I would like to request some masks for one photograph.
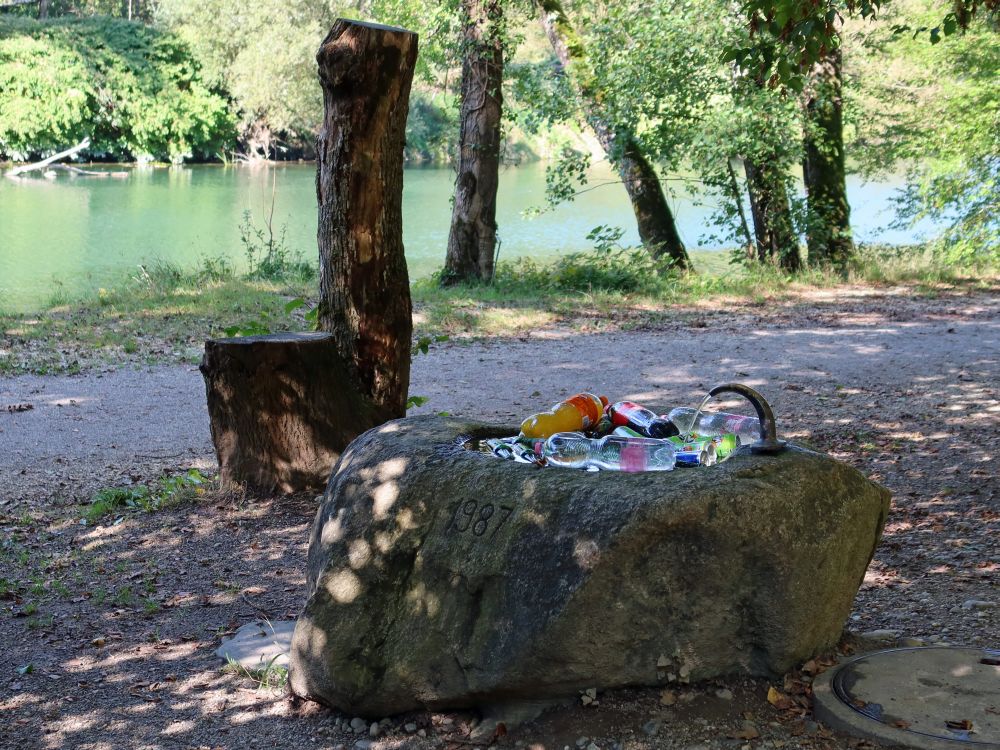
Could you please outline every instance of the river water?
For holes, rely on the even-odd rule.
[[[0,311],[26,311],[43,307],[54,295],[70,297],[119,282],[141,264],[160,259],[191,268],[207,257],[224,257],[239,267],[246,266],[238,228],[246,210],[260,227],[274,197],[273,227],[286,230],[286,245],[311,260],[316,254],[315,166],[294,164],[274,167],[214,166],[128,168],[128,179],[75,177],[0,179]],[[590,247],[586,234],[597,225],[621,226],[626,232],[623,242],[638,243],[634,221],[623,187],[606,172],[595,172],[589,189],[572,202],[531,218],[531,209],[544,206],[544,165],[536,163],[502,170],[497,209],[502,259],[528,255],[540,259]],[[404,183],[404,242],[411,279],[425,275],[443,265],[448,233],[454,172],[447,168],[407,168]],[[892,219],[890,199],[900,182],[866,183],[852,177],[848,184],[856,239],[902,244],[920,239],[914,232],[878,231]],[[682,180],[668,182],[681,236],[690,248],[719,249],[718,244],[704,238],[713,230],[707,223],[712,201],[692,199]]]

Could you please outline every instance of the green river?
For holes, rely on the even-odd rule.
[[[60,175],[49,180],[42,175],[0,180],[0,311],[27,311],[44,307],[51,299],[71,297],[120,282],[140,265],[161,259],[184,267],[195,267],[203,258],[226,257],[238,267],[246,266],[238,228],[246,210],[260,227],[274,197],[273,227],[286,229],[287,245],[310,259],[316,252],[315,166],[294,164],[270,168],[231,166],[153,167],[106,167],[110,171],[128,170],[126,180]],[[598,224],[620,226],[627,230],[623,242],[638,243],[635,226],[624,190],[608,173],[595,173],[590,184],[611,183],[584,192],[573,202],[530,218],[530,209],[544,205],[544,164],[505,168],[500,181],[498,220],[501,242],[500,257],[531,256],[539,259],[590,247],[585,235]],[[454,172],[447,168],[407,168],[404,183],[404,242],[411,279],[425,275],[442,266],[447,240]],[[857,240],[902,243],[920,238],[912,233],[877,231],[891,220],[890,198],[898,183],[865,183],[854,178],[848,183]],[[697,203],[683,189],[684,181],[671,181],[672,199],[682,237],[690,248],[719,249],[703,236],[713,230],[705,223],[712,206]]]

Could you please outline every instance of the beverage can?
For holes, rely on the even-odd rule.
[[[676,464],[680,466],[713,466],[716,462],[717,451],[716,445],[712,438],[704,438],[700,437],[683,439],[679,436],[678,435],[667,439],[675,445]]]
[[[716,456],[719,461],[723,460],[729,457],[741,444],[739,437],[731,432],[711,438],[716,446]]]

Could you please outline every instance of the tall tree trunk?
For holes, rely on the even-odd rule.
[[[809,221],[807,238],[810,262],[828,263],[843,270],[855,252],[850,227],[850,209],[846,189],[842,112],[842,52],[838,46],[831,49],[813,67],[804,100],[805,116],[803,172],[807,198]]]
[[[727,157],[726,164],[729,181],[730,192],[739,216],[741,229],[745,240],[745,246],[747,260],[751,262],[757,260],[757,253],[755,243],[750,231],[743,205],[743,200],[731,159]]]
[[[402,239],[402,201],[404,133],[411,85],[417,53],[417,34],[401,29],[338,19],[316,55],[324,100],[324,118],[317,145],[318,240],[320,260],[319,327],[333,334],[338,349],[362,392],[386,418],[404,416],[409,380],[412,322],[409,283]]]
[[[801,269],[801,258],[798,247],[798,241],[792,224],[786,187],[781,171],[770,164],[757,164],[746,158],[744,163],[757,248],[756,258],[761,261],[768,261],[790,271]]]
[[[500,153],[503,67],[502,0],[461,0],[465,17],[458,171],[443,282],[492,280],[496,240],[496,207]]]
[[[637,221],[639,236],[655,257],[668,256],[679,268],[690,268],[690,262],[656,172],[643,153],[633,134],[627,128],[610,123],[601,111],[599,87],[587,62],[583,44],[569,20],[559,0],[536,0],[540,10],[543,28],[562,67],[577,90],[588,122],[610,161],[616,165],[629,196]]]
[[[39,19],[47,19],[49,15],[49,0],[39,0],[39,13],[38,15]]]

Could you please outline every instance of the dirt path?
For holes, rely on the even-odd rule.
[[[0,381],[0,633],[7,654],[0,672],[0,747],[349,747],[358,739],[338,728],[338,714],[287,700],[280,691],[258,690],[248,680],[221,672],[213,653],[220,635],[263,613],[278,619],[294,617],[303,595],[306,533],[316,506],[312,498],[255,502],[212,496],[161,512],[112,515],[96,526],[79,524],[83,503],[99,488],[153,480],[165,472],[213,467],[202,381],[195,367],[170,367],[66,377],[19,377]],[[411,392],[430,398],[416,413],[442,411],[510,423],[568,393],[588,389],[660,408],[695,403],[710,385],[734,379],[759,389],[772,401],[783,435],[832,453],[888,487],[894,495],[893,513],[848,625],[858,632],[892,628],[906,637],[1000,647],[1000,598],[1000,486],[997,463],[1000,434],[1000,295],[981,295],[920,299],[871,294],[836,299],[831,292],[784,308],[738,311],[700,309],[693,325],[603,334],[547,331],[511,341],[442,345],[414,361]],[[658,691],[623,692],[603,698],[599,709],[566,708],[501,740],[563,748],[585,735],[599,747],[735,747],[745,711],[770,747],[857,747],[788,711],[778,712],[765,701],[766,682],[737,680],[682,690],[674,707],[661,707]],[[469,716],[421,714],[396,720],[374,748],[431,746],[459,736]],[[411,719],[429,735],[420,740],[402,727]],[[641,729],[653,718],[662,721],[655,736]],[[32,403],[32,410],[7,412],[6,405]]]

